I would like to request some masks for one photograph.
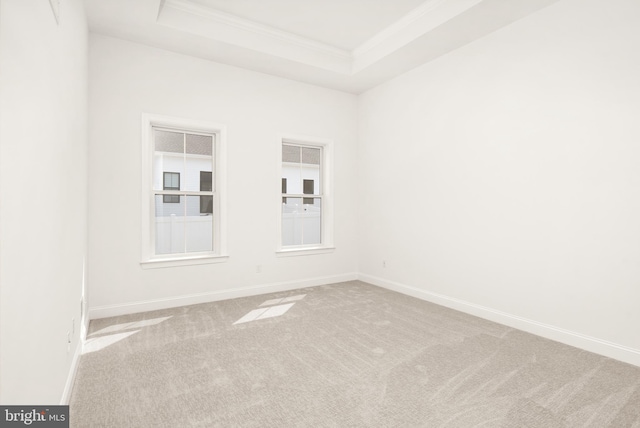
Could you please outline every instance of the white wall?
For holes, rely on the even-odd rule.
[[[49,1],[2,0],[0,4],[0,169],[0,402],[4,404],[58,404],[69,391],[67,382],[78,347],[80,335],[80,305],[83,283],[83,265],[86,252],[86,216],[87,72],[87,33],[82,0],[64,0],[60,6],[60,26],[56,24]],[[72,344],[67,345],[67,331],[71,334]]]
[[[288,288],[303,285],[307,279],[320,278],[329,281],[355,275],[357,269],[356,222],[356,158],[357,100],[355,96],[173,53],[99,35],[90,36],[90,56],[89,253],[90,304],[94,317],[231,296],[247,287],[257,287],[246,292],[256,294],[273,289],[259,286],[274,284]],[[225,124],[227,128],[228,261],[224,263],[157,269],[142,269],[140,265],[141,207],[141,116],[142,112]],[[281,184],[277,163],[281,150],[278,135],[283,133],[333,139],[335,147],[335,252],[329,254],[289,257],[276,257]],[[194,295],[198,297],[183,299],[178,297]]]
[[[640,364],[640,166],[640,32],[638,25],[640,3],[636,0],[565,0],[363,94],[359,100],[359,266],[364,279],[443,303]]]

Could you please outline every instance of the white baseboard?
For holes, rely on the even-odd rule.
[[[640,366],[640,350],[631,348],[568,330],[521,317],[447,296],[427,291],[403,284],[364,274],[359,274],[358,279],[365,282],[407,295],[476,316],[505,325],[572,346],[631,364]]]
[[[203,303],[264,294],[340,282],[356,280],[358,276],[357,272],[348,274],[311,278],[299,280],[237,288],[204,293],[186,295],[167,298],[126,303],[115,305],[98,306],[89,309],[89,319],[96,319],[122,315]]]
[[[79,338],[79,342],[76,347],[74,353],[69,371],[63,392],[60,402],[60,405],[69,405],[71,394],[75,380],[80,359],[82,353],[82,349],[84,341],[84,336],[82,332]]]

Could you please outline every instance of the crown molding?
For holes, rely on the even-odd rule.
[[[164,0],[158,17],[162,15],[165,9],[175,9],[204,18],[208,19],[217,24],[233,27],[239,30],[250,32],[261,37],[265,37],[319,52],[327,55],[331,55],[341,59],[345,59],[350,60],[352,57],[351,52],[307,38],[246,19],[197,3],[191,0]]]
[[[354,74],[376,63],[420,38],[427,35],[432,31],[484,1],[485,0],[429,0],[371,38],[353,51],[352,73]]]
[[[341,49],[307,38],[230,14],[199,3],[194,0],[163,0],[159,9],[157,23],[214,40],[258,51],[270,55],[349,76],[353,76],[368,67],[426,34],[430,31],[484,0],[427,0],[411,12],[378,33],[358,47],[351,51]]]
[[[381,31],[359,46],[352,51],[352,55],[355,57],[361,56],[390,38],[403,31],[412,24],[419,19],[432,11],[447,0],[428,0],[420,6]]]

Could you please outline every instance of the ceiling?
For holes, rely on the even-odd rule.
[[[219,62],[352,93],[360,93],[402,73],[475,40],[559,0],[107,0],[85,0],[89,24],[91,31]]]
[[[426,0],[276,0],[272,1],[258,0],[197,0],[197,3],[246,19],[345,50],[350,51],[361,45],[369,39],[422,4]]]

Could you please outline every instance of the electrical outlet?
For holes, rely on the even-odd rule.
[[[382,267],[385,268],[386,268],[386,260],[383,260],[382,263]]]
[[[262,266],[260,265],[256,265],[256,273],[261,273],[262,271]]]

